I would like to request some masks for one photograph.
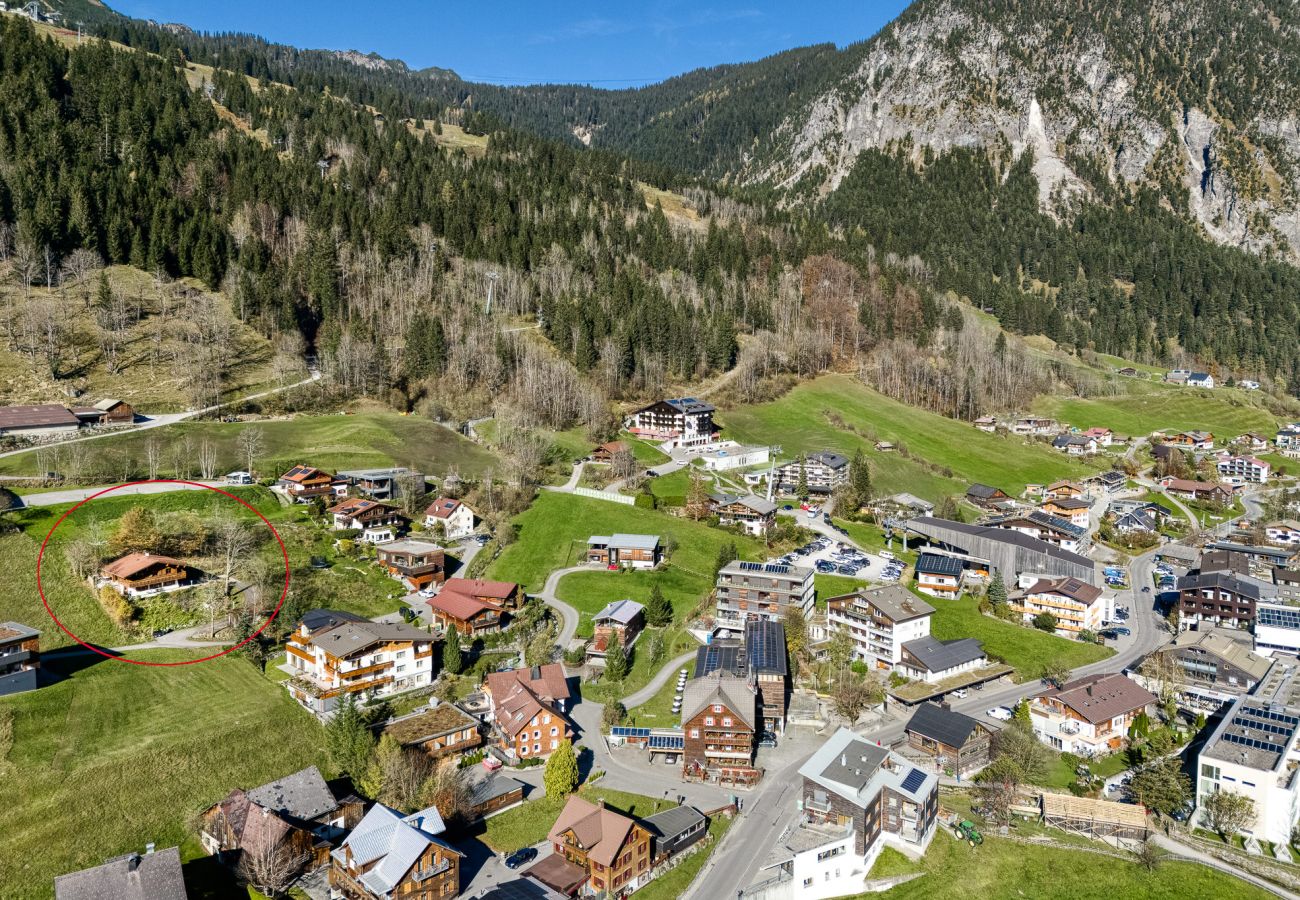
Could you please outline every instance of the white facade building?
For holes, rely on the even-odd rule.
[[[904,644],[930,636],[930,621],[935,609],[897,584],[873,588],[865,588],[844,596],[827,599],[828,630],[845,630],[854,640],[854,657],[881,671],[891,671],[904,660]]]
[[[767,446],[746,446],[734,441],[727,440],[713,443],[700,453],[698,457],[707,471],[723,471],[769,463],[770,451]]]

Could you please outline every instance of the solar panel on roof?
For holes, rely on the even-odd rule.
[[[658,749],[679,750],[684,749],[684,736],[676,736],[657,735],[649,737],[649,749]]]
[[[1300,611],[1289,609],[1280,609],[1269,607],[1262,607],[1257,610],[1257,622],[1262,625],[1276,627],[1280,627],[1300,630]]]
[[[739,568],[745,571],[761,571],[763,567],[761,564],[752,562],[740,562]]]
[[[912,769],[905,778],[902,784],[902,789],[907,792],[914,793],[924,782],[926,777],[925,773],[917,769]]]
[[[790,566],[778,565],[767,565],[763,569],[769,573],[778,574],[787,574],[790,570]]]
[[[650,732],[650,728],[640,728],[621,726],[616,726],[611,729],[611,735],[617,737],[627,737],[644,738],[649,736]]]

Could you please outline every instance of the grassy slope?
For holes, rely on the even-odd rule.
[[[862,894],[862,899],[879,897],[888,900],[904,900],[940,897],[950,900],[1020,900],[1025,897],[1064,900],[1143,897],[1152,900],[1185,900],[1190,897],[1214,897],[1220,900],[1242,900],[1272,896],[1266,892],[1231,877],[1191,863],[1166,863],[1150,874],[1135,863],[1055,847],[1027,845],[986,836],[985,843],[975,848],[956,840],[946,831],[935,836],[923,860],[911,868],[926,874],[882,894]],[[889,865],[888,874],[898,874],[909,869],[901,863]]]
[[[233,786],[255,786],[313,763],[324,766],[321,729],[313,718],[243,660],[222,659],[192,666],[156,668],[101,661],[41,690],[0,700],[0,711],[13,711],[15,740],[0,784],[0,804],[6,811],[5,827],[0,828],[0,897],[43,898],[51,897],[53,876],[101,863],[107,858],[155,842],[162,848],[185,840],[188,815],[222,798]],[[186,658],[180,651],[152,654],[159,661]],[[59,673],[61,665],[51,658],[45,668]]]
[[[859,448],[867,450],[876,489],[880,493],[908,491],[931,500],[963,492],[970,481],[980,481],[1018,495],[1026,483],[1047,483],[1057,479],[1087,474],[1087,467],[1042,445],[979,432],[967,424],[907,406],[880,395],[849,376],[831,374],[800,385],[776,401],[719,413],[725,436],[753,443],[780,442],[784,456],[827,448],[850,453]],[[912,460],[898,453],[880,454],[873,451],[871,437],[907,446]],[[827,411],[840,415],[858,434],[846,432],[827,419]],[[951,478],[922,464],[951,469]]]
[[[455,468],[463,475],[476,475],[494,466],[496,457],[478,445],[448,429],[428,420],[387,411],[371,409],[352,415],[303,416],[292,419],[256,422],[264,435],[265,450],[256,460],[257,475],[273,476],[302,461],[328,469],[376,467],[397,464],[411,466],[433,476]],[[145,432],[128,433],[87,444],[97,453],[107,452],[132,457],[143,468],[145,441],[153,437],[169,447],[188,438],[195,449],[205,437],[217,446],[219,471],[228,471],[245,467],[237,446],[237,435],[249,425],[239,423],[187,422]],[[35,452],[0,458],[0,474],[35,474],[40,470]],[[164,474],[171,466],[171,453],[164,453]]]
[[[567,797],[554,798],[546,797],[539,790],[534,798],[522,805],[487,819],[483,841],[491,848],[499,852],[508,852],[542,842],[567,801]],[[593,803],[603,799],[610,808],[639,817],[652,815],[675,804],[664,800],[601,787],[597,785],[583,785],[578,791],[581,796]]]
[[[1125,392],[1113,397],[1089,399],[1051,396],[1039,397],[1034,406],[1035,413],[1055,417],[1076,427],[1108,427],[1122,435],[1145,435],[1157,430],[1207,429],[1224,438],[1232,437],[1246,431],[1255,431],[1271,435],[1278,420],[1260,405],[1259,399],[1236,390],[1218,389],[1208,391],[1130,379],[1120,379]]]

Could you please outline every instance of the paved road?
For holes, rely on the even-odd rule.
[[[568,574],[585,571],[593,571],[592,566],[580,565],[553,571],[547,579],[540,596],[544,603],[559,613],[562,619],[562,625],[556,644],[562,651],[566,650],[573,639],[579,622],[579,613],[570,605],[557,598],[556,591],[559,581]]]
[[[274,388],[237,398],[207,407],[175,413],[160,414],[128,428],[105,430],[101,432],[42,444],[37,447],[29,447],[0,453],[0,457],[4,457],[33,452],[38,449],[112,437],[166,426],[241,403],[258,399],[306,385],[318,380],[322,377],[320,370],[312,370],[309,377],[296,383]]]
[[[622,702],[625,708],[630,709],[645,703],[652,699],[669,679],[682,668],[687,666],[696,657],[696,651],[692,650],[666,663],[645,687],[623,698]]]
[[[98,487],[60,490],[25,495],[21,498],[27,507],[40,507],[66,504],[79,502],[106,488]],[[231,486],[219,481],[200,481],[195,484],[167,483],[148,483],[127,486],[113,492],[113,496],[153,494],[186,490],[203,490],[198,485],[226,488]]]
[[[179,629],[152,641],[117,647],[106,648],[109,652],[118,653],[143,650],[172,649],[190,649],[227,646],[230,641],[194,641],[189,639],[191,635],[206,628],[206,626],[196,626],[191,628]],[[95,652],[81,645],[75,645],[42,652],[43,657],[89,653]]]

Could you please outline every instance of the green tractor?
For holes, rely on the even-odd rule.
[[[962,820],[954,826],[954,831],[957,838],[969,842],[970,846],[974,847],[983,843],[983,836],[976,827],[974,823],[968,820]]]

